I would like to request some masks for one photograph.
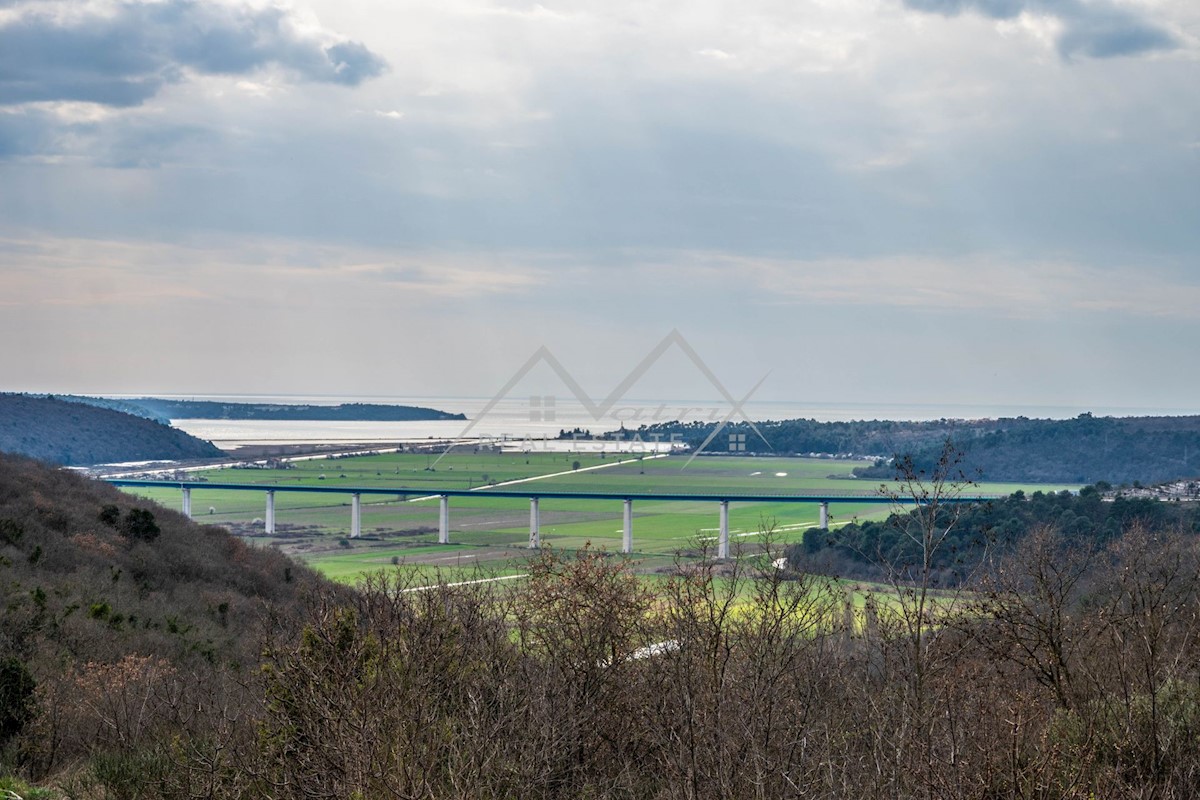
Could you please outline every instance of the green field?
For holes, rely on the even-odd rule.
[[[390,454],[298,461],[286,469],[213,469],[195,475],[212,482],[276,486],[412,488],[425,495],[444,489],[480,490],[477,495],[450,498],[451,545],[437,544],[438,501],[414,500],[410,496],[363,495],[362,538],[350,541],[350,496],[285,492],[276,494],[276,535],[267,538],[262,523],[266,508],[263,494],[192,486],[192,513],[199,522],[224,525],[262,545],[280,547],[335,579],[352,581],[363,572],[398,564],[432,580],[439,573],[450,579],[518,573],[529,546],[529,502],[522,498],[488,497],[487,485],[518,480],[511,490],[591,491],[635,496],[652,493],[877,495],[879,483],[854,479],[850,471],[864,462],[823,459],[740,457],[669,457],[640,459],[630,455],[517,454],[492,452],[456,452],[442,457],[411,454]],[[634,557],[644,572],[671,566],[678,553],[694,557],[697,547],[715,547],[719,511],[716,502],[633,500]],[[563,549],[576,549],[589,542],[612,551],[620,550],[622,505],[618,500],[540,500],[541,541]],[[735,501],[730,504],[730,543],[756,546],[761,528],[773,524],[780,542],[790,541],[819,523],[816,504]],[[850,501],[830,505],[831,524],[886,515],[890,507]],[[1018,489],[1052,491],[1079,487],[1061,485],[980,484],[968,493],[1007,494]],[[136,491],[169,507],[179,508],[180,492],[173,488]]]

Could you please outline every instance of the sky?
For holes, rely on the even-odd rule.
[[[677,330],[734,396],[778,401],[927,403],[1200,410],[1200,5],[1193,0],[575,0],[569,2],[300,0],[287,4],[177,0],[0,0],[0,390],[114,394],[290,394],[368,396],[491,396],[542,346],[595,398],[605,397],[665,335]],[[712,386],[686,357],[672,350],[630,390],[637,397],[712,397]],[[538,366],[519,390],[555,392],[557,375]]]

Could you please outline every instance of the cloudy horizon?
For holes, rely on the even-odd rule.
[[[593,396],[604,396],[667,332],[678,328],[737,398],[764,379],[757,400],[1200,409],[1200,377],[1193,369],[1200,322],[1200,6],[1184,0],[900,0],[718,3],[533,3],[480,0],[402,3],[0,0],[0,324],[0,390],[118,394],[491,396],[538,347],[549,346]],[[697,396],[706,386],[679,358],[633,389],[640,397]],[[532,372],[527,389],[550,392],[554,375]]]

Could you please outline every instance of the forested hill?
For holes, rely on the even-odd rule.
[[[990,502],[940,510],[939,523],[947,535],[941,546],[931,555],[930,565],[940,586],[953,585],[976,570],[985,555],[998,549],[1016,547],[1029,532],[1048,526],[1054,529],[1068,547],[1103,547],[1134,526],[1141,525],[1153,530],[1186,532],[1190,537],[1200,533],[1200,502],[1165,502],[1143,497],[1106,496],[1094,486],[1086,486],[1077,494],[1035,492],[1028,496],[1021,492]],[[829,532],[814,527],[806,531],[801,542],[787,546],[785,554],[793,566],[802,571],[872,580],[886,578],[886,564],[906,571],[924,563],[919,541],[907,535],[918,516],[913,512],[901,512],[883,520],[852,521]]]
[[[76,466],[141,460],[176,460],[220,457],[224,454],[212,444],[155,421],[113,410],[49,398],[14,394],[0,394],[0,451],[25,455],[53,463]]]
[[[183,400],[151,397],[126,399],[116,399],[79,396],[61,398],[74,402],[108,408],[138,415],[164,422],[175,419],[279,420],[288,421],[399,421],[466,420],[466,415],[417,406],[362,403],[348,403],[332,405],[268,403],[253,403]]]
[[[1029,419],[1024,417],[983,420],[817,422],[813,420],[770,421],[757,423],[767,442],[762,441],[746,423],[728,426],[708,447],[709,452],[728,452],[728,434],[745,434],[745,452],[765,454],[849,454],[878,457],[883,461],[897,454],[912,454],[920,467],[932,467],[947,437],[963,452],[966,473],[997,481],[1035,481],[1081,483],[1155,483],[1200,475],[1200,416],[1112,418],[1085,414],[1070,420]],[[674,434],[695,448],[714,430],[714,424],[673,422],[644,427],[623,434],[667,438]],[[860,472],[861,477],[886,478],[893,474],[886,462]]]
[[[1085,415],[1069,420],[1022,420],[983,435],[953,439],[962,452],[965,472],[989,480],[1129,484],[1137,482],[1152,484],[1200,475],[1200,417],[1166,417],[1102,418]],[[912,452],[919,467],[929,469],[936,462],[941,448],[935,442]],[[864,477],[891,477],[892,471],[889,465],[882,464],[859,473]]]

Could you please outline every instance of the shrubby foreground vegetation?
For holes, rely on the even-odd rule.
[[[758,551],[725,565],[706,557],[653,585],[636,578],[626,560],[587,548],[574,555],[546,549],[530,561],[527,580],[425,588],[406,585],[398,573],[378,573],[354,591],[338,588],[283,560],[81,479],[7,459],[0,461],[4,662],[0,669],[0,730],[5,768],[64,797],[650,797],[1192,797],[1200,790],[1200,564],[1194,533],[1151,519],[1126,518],[1109,537],[1085,537],[1037,524],[989,547],[954,589],[938,584],[936,560],[958,520],[937,508],[894,520],[916,551],[880,565],[882,583],[867,604],[856,604],[845,581],[778,568],[769,529]]]

